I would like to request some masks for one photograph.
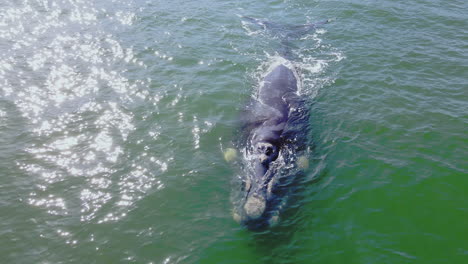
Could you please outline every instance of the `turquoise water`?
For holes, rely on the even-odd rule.
[[[142,1],[136,0],[94,1],[85,0],[15,1],[4,0],[0,4],[0,252],[2,263],[422,263],[468,263],[467,141],[468,105],[468,4],[464,1],[263,1]],[[237,168],[223,160],[223,152],[236,139],[239,114],[269,67],[282,59],[276,53],[279,41],[260,28],[242,21],[239,15],[247,15],[288,24],[300,24],[335,17],[335,21],[294,42],[294,64],[301,74],[302,84],[301,95],[310,102],[310,166],[277,226],[262,232],[248,231],[237,224],[231,217],[231,194],[236,185]]]

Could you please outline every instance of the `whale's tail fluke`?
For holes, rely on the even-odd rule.
[[[316,29],[320,26],[331,22],[335,20],[335,18],[329,19],[324,20],[313,23],[302,24],[298,25],[288,25],[276,23],[266,20],[259,19],[247,16],[240,16],[245,20],[251,23],[256,24],[263,27],[268,30],[272,31],[273,33],[283,35],[287,37],[300,37]]]
[[[315,30],[321,26],[331,22],[335,20],[335,18],[319,21],[314,23],[310,23],[298,25],[290,25],[277,23],[266,20],[260,19],[255,18],[247,16],[240,16],[244,20],[262,27],[270,33],[276,37],[280,38],[281,42],[281,47],[279,51],[280,55],[286,58],[290,58],[290,53],[291,41],[298,39],[307,34]]]

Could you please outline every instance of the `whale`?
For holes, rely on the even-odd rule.
[[[258,227],[270,225],[277,221],[278,215],[267,215],[272,213],[272,206],[276,191],[275,172],[271,167],[281,155],[286,142],[289,138],[284,133],[287,126],[290,120],[292,108],[297,102],[298,80],[294,72],[284,64],[280,64],[272,69],[264,78],[256,98],[252,100],[245,113],[249,117],[244,124],[244,128],[246,133],[244,148],[244,159],[246,171],[244,188],[245,194],[244,200],[237,213],[235,219],[244,225],[250,227]]]
[[[298,157],[298,153],[307,148],[307,140],[309,116],[307,101],[300,97],[299,89],[301,82],[299,75],[290,56],[287,43],[293,38],[304,34],[322,24],[328,23],[328,20],[314,24],[309,24],[298,26],[280,26],[270,22],[249,17],[242,17],[248,21],[275,32],[286,32],[283,36],[282,47],[287,48],[280,52],[281,62],[274,65],[266,72],[260,82],[258,91],[246,106],[241,115],[241,131],[237,146],[242,155],[241,163],[243,168],[241,177],[242,181],[241,191],[233,211],[233,219],[252,230],[266,228],[276,225],[279,220],[279,215],[285,203],[284,196],[289,191],[294,178],[299,170],[285,170],[284,167],[304,169],[308,159],[304,156]]]

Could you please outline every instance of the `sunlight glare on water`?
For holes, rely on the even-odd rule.
[[[31,177],[34,187],[28,198],[28,204],[41,208],[54,215],[79,215],[82,222],[98,222],[115,221],[125,216],[135,202],[154,186],[163,187],[163,183],[158,177],[158,170],[150,170],[136,162],[132,163],[125,174],[116,178],[115,173],[123,167],[120,163],[124,158],[124,145],[135,128],[134,116],[128,108],[134,100],[145,99],[146,81],[129,81],[125,76],[125,67],[145,67],[143,63],[134,57],[132,47],[123,47],[114,36],[105,31],[106,23],[116,21],[123,27],[132,25],[135,13],[127,11],[118,11],[113,14],[93,1],[71,1],[13,1],[3,8],[0,24],[0,37],[8,41],[8,46],[3,42],[0,57],[0,78],[3,82],[1,90],[2,96],[11,100],[20,112],[33,138],[26,150],[31,156],[27,162],[18,161],[17,165]],[[167,170],[168,162],[149,155],[141,158],[158,165],[161,172]],[[65,185],[70,190],[57,192],[57,186]],[[124,1],[111,1],[119,5],[129,5]]]
[[[422,263],[467,263],[468,250],[466,177],[467,77],[466,1],[336,1],[289,0],[285,1],[43,0],[3,0],[0,4],[0,221],[0,262],[11,263]],[[308,133],[303,153],[287,150],[275,166],[284,177],[298,172],[297,183],[287,192],[295,192],[280,202],[279,221],[275,227],[259,232],[247,230],[233,220],[233,204],[241,203],[243,171],[241,162],[243,150],[235,149],[243,131],[241,127],[245,106],[254,98],[266,75],[279,63],[291,68],[300,81],[299,94],[305,105],[297,105],[297,117],[303,117],[300,132]],[[283,28],[337,17],[333,21],[286,43],[279,35],[241,16],[267,20]],[[300,172],[294,162],[299,160],[309,168]]]

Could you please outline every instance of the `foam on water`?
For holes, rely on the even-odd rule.
[[[334,74],[327,71],[330,65],[339,62],[345,58],[342,52],[328,45],[322,44],[322,35],[327,33],[326,29],[318,28],[316,31],[312,32],[293,42],[303,42],[300,48],[292,50],[293,56],[292,60],[287,59],[276,52],[271,53],[265,52],[265,56],[255,72],[252,73],[252,77],[256,84],[256,88],[253,94],[254,98],[257,94],[258,90],[263,84],[264,77],[275,68],[281,64],[291,69],[298,81],[298,93],[303,96],[307,97],[311,100],[318,94],[321,88],[333,83],[336,78]],[[259,30],[260,37],[268,37],[264,31]],[[247,31],[250,27],[245,27]]]

